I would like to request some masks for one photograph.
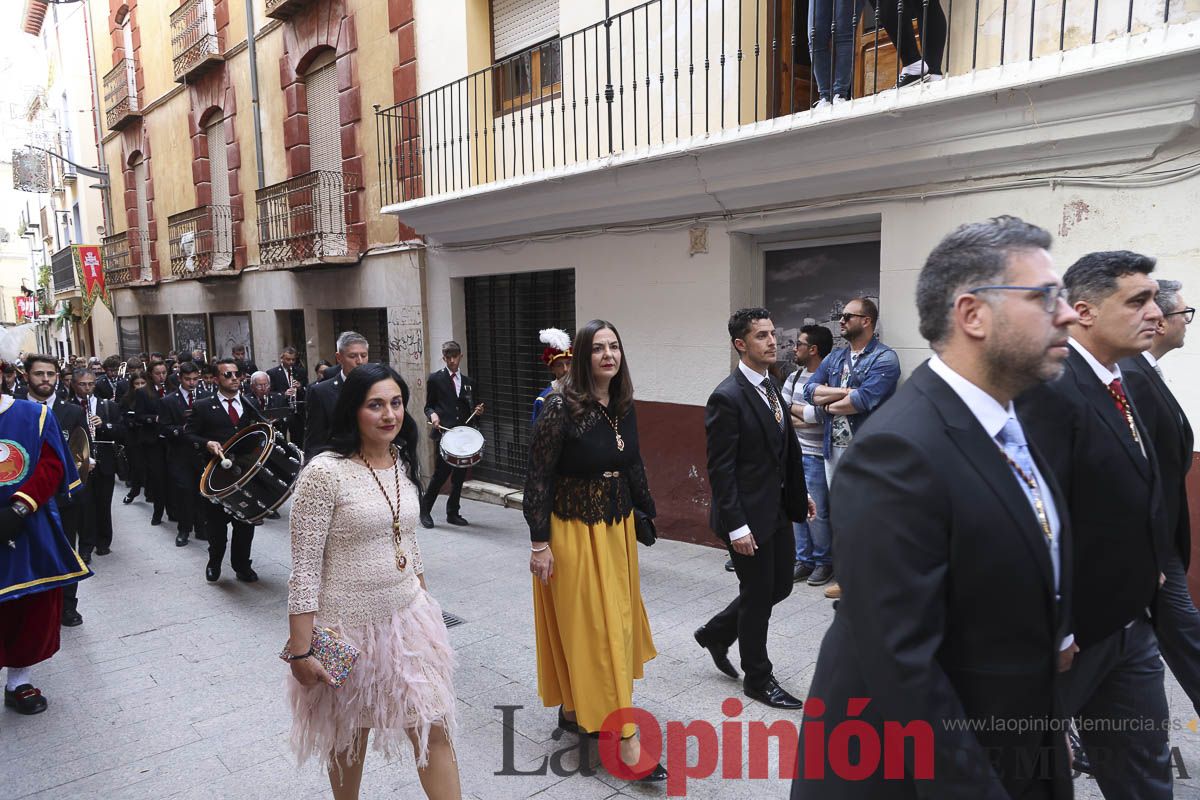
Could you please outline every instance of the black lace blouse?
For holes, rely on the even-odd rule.
[[[551,514],[590,524],[614,524],[627,516],[635,507],[650,516],[655,516],[654,503],[649,491],[644,465],[640,455],[635,412],[630,408],[616,424],[625,448],[618,449],[615,433],[602,407],[591,408],[578,423],[567,412],[561,395],[555,394],[548,397],[534,428],[524,492],[523,508],[533,542],[547,542],[551,537]]]

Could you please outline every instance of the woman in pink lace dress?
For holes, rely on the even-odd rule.
[[[455,800],[462,796],[452,742],[454,724],[453,655],[439,605],[427,592],[415,529],[419,511],[419,490],[416,478],[417,425],[404,413],[409,389],[398,374],[384,364],[365,364],[348,374],[333,414],[329,451],[318,454],[304,469],[296,485],[290,519],[293,569],[289,582],[289,697],[293,712],[292,744],[301,762],[315,754],[328,769],[335,800],[358,797],[368,737],[373,730],[374,748],[389,757],[412,744],[422,785],[429,798]],[[362,652],[342,686],[334,687],[326,670],[311,655],[313,625],[330,628]]]

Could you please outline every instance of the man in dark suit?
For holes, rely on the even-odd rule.
[[[167,369],[165,362],[155,361],[150,363],[147,374],[148,382],[145,390],[134,396],[134,411],[139,423],[136,446],[140,447],[144,466],[146,495],[153,505],[151,526],[161,525],[164,512],[168,504],[167,446],[163,434],[164,413],[162,403],[168,392],[166,387]],[[175,517],[173,500],[171,514]]]
[[[167,448],[167,471],[172,493],[176,501],[177,526],[176,547],[186,546],[193,531],[198,539],[206,539],[205,526],[204,500],[199,494],[199,479],[206,461],[204,452],[186,433],[186,427],[194,411],[196,403],[202,399],[197,390],[200,372],[198,366],[191,362],[184,362],[179,369],[179,388],[162,399],[163,421],[162,429]]]
[[[440,440],[442,432],[467,423],[468,417],[482,415],[485,405],[476,402],[473,383],[460,368],[463,354],[461,346],[456,341],[447,341],[442,346],[442,357],[445,367],[431,374],[427,380],[425,414],[431,425],[431,435],[435,442]],[[441,456],[440,448],[435,448],[435,469],[421,502],[420,521],[425,528],[433,528],[432,510],[441,489],[448,478],[451,482],[451,490],[446,506],[447,522],[464,527],[470,523],[460,515],[461,490],[466,476],[466,469],[451,467]]]
[[[362,335],[353,331],[344,331],[338,337],[336,359],[338,363],[337,375],[319,382],[310,388],[306,396],[304,449],[305,461],[309,460],[328,444],[332,415],[345,376],[368,360],[368,342]]]
[[[50,406],[60,427],[65,442],[70,442],[72,435],[79,437],[81,431],[86,437],[87,423],[82,407],[60,398],[57,390],[59,371],[56,359],[52,355],[34,354],[25,358],[25,370],[28,382],[27,399]],[[55,502],[64,530],[73,548],[79,549],[80,534],[84,521],[84,510],[89,502],[86,491],[80,490],[73,493],[61,492],[55,496]],[[83,619],[78,611],[77,584],[72,584],[63,588],[63,603],[60,623],[67,628],[82,625]]]
[[[98,380],[90,369],[76,368],[73,383],[75,394],[72,402],[80,406],[93,436],[91,456],[93,464],[86,482],[86,495],[83,499],[82,526],[80,532],[80,555],[89,560],[92,553],[101,556],[110,554],[113,535],[111,508],[116,478],[117,446],[124,442],[126,430],[120,409],[113,401],[96,397],[94,391]]]
[[[808,500],[799,443],[792,434],[777,385],[768,371],[777,358],[775,327],[766,308],[747,308],[733,313],[727,327],[739,360],[737,368],[712,393],[706,405],[707,466],[712,495],[710,526],[729,550],[739,582],[739,596],[694,633],[698,643],[709,652],[718,668],[731,677],[738,677],[726,654],[733,641],[738,640],[746,695],[769,706],[798,710],[802,704],[775,680],[766,642],[772,608],[791,594],[795,543],[792,523],[806,520]]]
[[[293,405],[296,411],[289,421],[287,429],[291,441],[299,445],[303,444],[305,424],[304,404],[308,380],[305,369],[298,359],[298,352],[295,347],[288,346],[281,351],[278,365],[267,370],[270,381],[270,391],[283,395],[288,403]]]
[[[917,300],[921,332],[936,353],[858,431],[832,479],[830,509],[840,545],[839,576],[846,590],[823,642],[806,704],[798,771],[791,798],[886,800],[916,798],[1071,798],[1064,717],[1055,689],[1075,650],[1070,639],[1071,541],[1063,497],[1042,455],[1027,443],[1012,401],[1019,392],[1059,374],[1067,354],[1067,326],[1074,318],[1049,255],[1050,234],[1013,217],[1001,217],[952,231],[930,254],[918,279]],[[884,760],[863,780],[845,780],[830,764],[858,761],[854,753],[818,750],[818,760],[805,757],[813,738],[821,739],[851,717],[871,727],[886,750],[903,743],[894,730],[927,731],[927,738],[917,735],[912,755]],[[848,710],[862,697],[861,713]],[[884,762],[900,772],[887,777]]]
[[[1154,259],[1125,251],[1092,253],[1079,259],[1063,276],[1071,304],[1080,318],[1071,328],[1070,352],[1063,376],[1023,394],[1017,402],[1023,424],[1063,488],[1074,535],[1073,633],[1081,650],[1064,684],[1063,698],[1067,714],[1081,718],[1080,737],[1100,789],[1108,797],[1169,798],[1172,792],[1167,731],[1160,723],[1169,716],[1164,687],[1164,671],[1155,635],[1147,618],[1167,563],[1170,545],[1154,446],[1125,387],[1118,361],[1138,355],[1150,346],[1162,315],[1155,302]]]
[[[1194,435],[1186,415],[1165,380],[1158,362],[1167,354],[1183,346],[1187,328],[1196,310],[1188,307],[1181,295],[1182,284],[1178,281],[1158,280],[1156,302],[1163,314],[1163,320],[1149,350],[1121,362],[1120,366],[1157,456],[1167,520],[1167,531],[1173,545],[1168,552],[1164,573],[1167,579],[1158,593],[1153,611],[1155,629],[1163,657],[1193,704],[1194,709],[1200,714],[1200,617],[1188,591],[1187,576],[1191,547],[1189,511],[1185,477],[1193,459]]]
[[[219,387],[217,395],[196,401],[191,416],[184,429],[184,436],[188,439],[208,457],[223,457],[222,445],[238,431],[264,419],[240,392],[242,378],[236,362],[232,358],[219,359],[216,365]],[[252,567],[251,551],[254,532],[253,525],[233,518],[220,504],[207,503],[205,508],[209,556],[205,574],[208,582],[216,582],[220,577],[222,564],[227,546],[230,524],[233,528],[230,561],[238,580],[251,583],[259,578]]]
[[[247,349],[245,345],[237,345],[232,348],[231,356],[237,365],[244,379],[258,370],[256,364],[247,357]]]

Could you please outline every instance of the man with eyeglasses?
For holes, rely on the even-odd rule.
[[[1159,362],[1165,355],[1183,346],[1187,328],[1196,310],[1187,306],[1181,294],[1182,283],[1171,280],[1158,280],[1157,305],[1164,315],[1150,349],[1137,356],[1122,361],[1120,366],[1154,447],[1160,474],[1167,517],[1167,530],[1173,542],[1164,570],[1166,581],[1158,592],[1154,608],[1155,629],[1163,657],[1200,715],[1200,617],[1188,591],[1187,574],[1191,551],[1191,538],[1186,476],[1193,459],[1194,435],[1186,415],[1165,380]]]
[[[841,333],[848,345],[835,350],[823,360],[813,375],[804,385],[800,393],[803,402],[816,408],[816,417],[824,424],[823,445],[827,482],[831,485],[837,465],[849,446],[857,428],[896,391],[900,375],[899,359],[894,350],[881,342],[876,335],[879,312],[875,303],[865,296],[847,302],[840,316]],[[825,588],[825,596],[834,600],[841,596],[840,584],[834,583]]]
[[[1127,251],[1108,251],[1083,255],[1063,276],[1069,300],[1079,319],[1070,327],[1069,353],[1062,377],[1024,393],[1016,404],[1030,442],[1045,455],[1051,471],[1064,490],[1072,527],[1074,579],[1072,629],[1079,651],[1073,668],[1064,677],[1060,692],[1067,715],[1080,718],[1079,733],[1088,767],[1105,797],[1171,798],[1172,784],[1168,730],[1159,723],[1169,718],[1159,646],[1150,618],[1172,548],[1154,444],[1119,363],[1150,348],[1163,315],[1155,301],[1154,258]]]
[[[231,358],[221,358],[216,365],[219,392],[214,396],[194,401],[192,414],[184,429],[184,436],[202,452],[213,458],[223,458],[223,444],[237,432],[252,424],[264,421],[255,406],[241,394],[242,377],[237,363]],[[227,545],[231,547],[230,562],[239,581],[254,582],[259,579],[252,567],[251,550],[254,532],[253,524],[233,518],[221,504],[209,503],[206,509],[206,531],[209,555],[205,573],[207,582],[219,581]],[[232,543],[227,539],[232,525]]]

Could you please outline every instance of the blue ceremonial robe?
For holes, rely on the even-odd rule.
[[[535,422],[543,409],[545,400],[554,390],[553,382],[542,390],[534,401],[533,409],[531,418],[531,422]]]
[[[14,549],[0,543],[0,602],[74,583],[91,576],[91,571],[70,544],[64,531],[54,499],[50,499],[24,520],[27,532],[16,541]],[[73,459],[66,446],[62,432],[50,407],[34,402],[16,399],[6,409],[0,403],[0,507],[10,503],[13,496],[34,472],[44,444],[51,446],[63,465],[64,475],[58,491],[70,494],[78,490],[81,484]]]

